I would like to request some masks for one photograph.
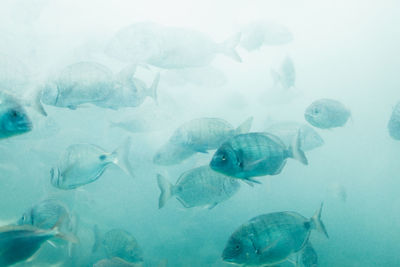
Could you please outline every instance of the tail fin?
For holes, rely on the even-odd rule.
[[[236,128],[235,133],[236,134],[242,134],[247,133],[249,132],[252,125],[253,119],[253,117],[249,117],[249,118]]]
[[[97,224],[95,224],[93,228],[94,239],[94,243],[92,249],[92,253],[94,253],[99,250],[99,249],[101,245],[101,235]]]
[[[122,170],[132,177],[134,177],[134,174],[133,169],[129,161],[129,153],[131,145],[131,138],[129,137],[111,154],[115,157],[114,163],[119,166]]]
[[[149,87],[147,91],[148,93],[147,95],[153,98],[156,104],[158,104],[157,94],[157,90],[160,78],[160,74],[159,71],[153,81],[152,85]]]
[[[308,161],[305,154],[301,149],[300,147],[301,143],[301,139],[300,130],[299,130],[296,135],[291,146],[289,148],[290,152],[289,150],[290,157],[291,157],[299,161],[305,165],[308,165]]]
[[[311,222],[312,227],[318,231],[322,233],[328,238],[329,238],[328,234],[324,225],[322,221],[321,220],[321,215],[323,204],[322,202],[320,206],[320,207],[312,217],[310,220]]]
[[[221,52],[225,55],[230,57],[236,61],[238,62],[242,62],[242,60],[238,53],[237,53],[235,49],[239,43],[241,38],[241,33],[238,33],[233,36],[225,41],[221,44]]]
[[[70,233],[65,233],[60,231],[59,229],[62,224],[68,215],[67,214],[63,214],[65,215],[60,216],[58,220],[55,225],[50,230],[55,232],[55,234],[54,236],[67,241],[71,243],[79,243],[79,240],[74,234]]]
[[[161,209],[172,196],[172,191],[173,185],[169,182],[166,179],[166,178],[159,174],[157,174],[157,178],[158,186],[161,192],[160,194],[159,201],[159,209]]]

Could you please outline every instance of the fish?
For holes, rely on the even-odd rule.
[[[0,90],[0,139],[4,139],[23,134],[30,132],[33,128],[31,120],[26,111],[19,101],[12,95],[6,91]]]
[[[172,185],[166,178],[159,174],[157,176],[158,185],[161,192],[159,199],[159,208],[162,208],[171,197],[175,196],[185,208],[188,208],[200,206],[207,206],[210,210],[220,203],[230,198],[239,190],[240,186],[238,180],[213,171],[208,165],[189,170],[180,175],[175,185]]]
[[[19,220],[17,221],[17,225],[30,225],[35,226],[42,229],[52,229],[60,219],[62,219],[63,225],[59,225],[59,229],[65,225],[65,226],[69,228],[71,223],[70,214],[68,209],[66,205],[60,201],[55,199],[46,199],[34,205],[26,211],[23,214]]]
[[[16,225],[0,227],[0,266],[9,266],[20,262],[29,260],[41,247],[46,242],[53,238],[59,238],[64,239],[70,242],[77,243],[78,241],[77,237],[71,234],[67,234],[60,232],[57,225],[51,229],[41,229],[31,225]]]
[[[124,172],[133,177],[135,176],[128,158],[131,141],[128,137],[124,143],[113,152],[111,153],[107,152],[97,145],[89,144],[78,144],[70,145],[65,151],[56,167],[53,167],[50,172],[51,178],[51,184],[58,189],[68,190],[75,189],[79,187],[93,182],[100,178],[103,173],[109,165],[114,164],[121,168]]]
[[[274,81],[274,85],[276,86],[278,85],[282,88],[286,90],[290,89],[295,87],[296,74],[294,65],[293,61],[290,57],[286,56],[281,65],[278,71],[273,69],[271,71],[271,75]]]
[[[92,104],[104,108],[116,110],[123,107],[135,107],[140,105],[148,95],[156,99],[156,91],[159,79],[159,75],[157,75],[151,87],[148,89],[144,82],[137,78],[133,77],[137,66],[129,65],[124,68],[115,76],[109,68],[96,62],[85,61],[72,64],[63,69],[57,76],[44,83],[42,90],[41,101],[45,104],[63,108],[68,108],[74,110],[85,104]]]
[[[207,150],[215,149],[229,138],[235,135],[246,133],[250,130],[253,118],[250,117],[238,127],[235,130],[232,125],[223,119],[215,118],[202,118],[194,119],[181,125],[173,134],[169,140],[170,143],[190,149],[197,152],[207,153]]]
[[[236,264],[251,265],[275,265],[284,262],[292,255],[300,251],[304,248],[308,241],[312,230],[316,230],[329,238],[327,231],[321,219],[322,203],[319,210],[309,219],[296,212],[276,212],[260,215],[241,225],[230,237],[223,251],[222,256],[223,261]]]
[[[307,242],[307,243],[301,251],[299,257],[299,262],[301,267],[317,267],[318,265],[318,256],[315,250],[310,242]]]
[[[400,102],[398,102],[393,109],[393,110],[388,123],[387,126],[390,137],[394,139],[395,140],[400,140]]]
[[[259,183],[251,177],[270,175],[276,175],[280,173],[285,165],[287,158],[294,158],[306,165],[308,164],[307,158],[299,146],[301,141],[298,133],[292,144],[289,148],[277,137],[268,133],[249,133],[234,136],[221,145],[214,154],[210,163],[210,167],[215,171],[222,173],[226,175],[258,183]]]
[[[307,122],[309,122],[312,126],[323,129],[329,129],[337,127],[341,127],[345,125],[349,118],[351,114],[350,110],[344,106],[341,102],[331,99],[320,99],[313,102],[306,110],[304,115]]]
[[[312,127],[305,124],[294,122],[286,121],[281,122],[276,122],[271,124],[267,126],[265,131],[274,135],[278,136],[288,148],[292,144],[293,140],[296,136],[297,133],[299,133],[300,143],[300,149],[304,151],[309,151],[324,145],[324,140]]]
[[[140,265],[136,263],[131,263],[124,260],[120,258],[116,257],[109,259],[103,259],[94,264],[93,267],[138,267],[142,265]]]
[[[143,262],[143,254],[142,250],[134,236],[130,233],[122,229],[113,229],[107,232],[102,236],[96,224],[94,229],[95,237],[95,242],[92,251],[94,252],[102,248],[104,249],[108,258],[111,259],[117,257],[125,261],[130,263],[134,263]]]
[[[177,145],[167,142],[167,143],[157,150],[152,160],[154,164],[159,165],[167,166],[174,165],[178,164],[189,158],[195,154],[196,154],[196,151]]]
[[[164,69],[176,69],[194,67],[201,67],[209,65],[213,60],[217,54],[223,54],[228,56],[239,62],[243,61],[234,49],[239,44],[241,33],[236,34],[222,43],[216,43],[210,37],[203,33],[195,30],[177,27],[168,27],[152,23],[136,23],[120,29],[110,41],[106,49],[107,54],[121,61],[133,63],[144,63]]]
[[[243,26],[241,30],[241,35],[240,46],[250,52],[259,49],[263,46],[267,46],[282,45],[289,43],[293,40],[293,35],[287,27],[276,23],[271,21],[265,21],[257,20],[249,23]]]

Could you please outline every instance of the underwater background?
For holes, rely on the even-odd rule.
[[[151,84],[156,74],[160,73],[156,102],[148,96],[140,106],[115,110],[98,107],[94,105],[71,109],[45,105],[47,116],[43,116],[28,107],[34,129],[26,134],[0,140],[0,225],[15,223],[29,207],[49,197],[62,200],[79,219],[77,234],[80,240],[71,259],[46,242],[32,261],[19,263],[14,266],[92,266],[98,259],[92,259],[93,231],[94,224],[104,229],[121,228],[133,234],[143,251],[143,266],[231,266],[221,260],[221,254],[230,235],[243,223],[258,215],[278,211],[295,211],[309,218],[324,203],[322,216],[330,239],[318,233],[312,233],[310,239],[318,255],[318,266],[400,266],[400,219],[399,174],[400,142],[390,138],[387,126],[393,108],[400,99],[399,57],[400,37],[399,27],[400,2],[394,0],[372,1],[319,1],[313,0],[251,1],[121,1],[3,0],[0,4],[0,53],[3,58],[0,71],[0,85],[5,88],[11,76],[16,91],[34,90],[54,73],[75,62],[92,61],[105,65],[115,74],[127,64],[104,53],[107,43],[121,27],[140,22],[152,22],[165,26],[182,27],[206,33],[213,41],[222,42],[241,30],[243,25],[260,20],[286,25],[294,39],[282,45],[265,45],[251,51],[240,46],[235,49],[243,62],[238,62],[224,55],[216,55],[206,71],[187,76],[173,69],[139,66],[134,74],[147,84]],[[259,177],[260,185],[249,186],[243,183],[235,195],[211,209],[202,207],[186,208],[173,197],[162,209],[158,208],[159,189],[156,178],[159,173],[174,183],[182,173],[196,167],[209,164],[213,153],[198,153],[179,164],[166,166],[153,164],[153,156],[181,124],[195,118],[208,117],[222,118],[236,127],[248,118],[253,117],[252,132],[264,132],[273,121],[293,121],[305,124],[304,111],[315,99],[330,98],[341,101],[351,112],[351,117],[345,126],[328,130],[315,128],[324,141],[324,145],[306,153],[309,164],[305,166],[291,159],[279,175]],[[71,144],[84,143],[96,144],[108,151],[114,151],[129,135],[132,141],[129,157],[135,177],[130,177],[115,166],[110,166],[98,180],[73,190],[60,190],[50,184],[50,169],[56,165],[63,151]],[[278,68],[285,57],[291,57],[295,66],[296,83],[292,89],[276,88],[270,71]],[[115,122],[125,121],[137,117],[151,125],[151,130],[132,132],[111,125]]]

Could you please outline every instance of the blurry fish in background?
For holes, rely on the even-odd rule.
[[[284,121],[286,122],[276,122],[271,124],[266,127],[265,131],[274,135],[278,136],[285,144],[288,148],[292,143],[297,134],[299,134],[300,142],[300,149],[304,151],[309,151],[321,146],[325,143],[322,138],[312,127],[305,124],[294,122],[290,122]]]
[[[95,242],[92,251],[96,252],[103,249],[110,260],[117,257],[127,262],[132,263],[136,263],[143,262],[143,253],[137,241],[132,234],[124,230],[120,229],[113,229],[107,232],[103,236],[100,232],[99,228],[95,224],[94,230],[95,238]]]
[[[241,37],[240,46],[249,51],[253,51],[259,49],[263,46],[283,45],[289,43],[293,40],[293,36],[289,29],[284,26],[271,21],[254,21],[242,27],[241,31],[242,35]]]
[[[120,30],[111,40],[106,50],[108,55],[124,62],[135,63],[146,63],[160,68],[169,69],[207,66],[211,63],[217,54],[223,54],[234,59],[236,61],[241,62],[241,59],[235,50],[240,40],[240,34],[235,35],[229,39],[222,43],[216,43],[211,38],[199,31],[176,27],[166,27],[153,23],[135,23]]]
[[[296,74],[294,64],[292,59],[288,56],[286,56],[278,70],[272,69],[271,70],[271,75],[273,79],[274,83],[274,87],[279,85],[282,89],[287,90],[295,87]]]
[[[159,199],[159,208],[162,208],[171,197],[175,196],[181,203],[184,207],[189,208],[199,206],[208,206],[209,209],[213,208],[217,205],[233,196],[239,189],[240,185],[237,179],[215,172],[207,165],[192,169],[183,173],[178,179],[175,185],[170,184],[162,175],[158,174],[157,177],[158,185],[161,191]]]
[[[168,70],[162,75],[165,82],[172,86],[183,86],[187,84],[192,84],[197,86],[206,87],[221,87],[227,83],[227,78],[224,72],[211,66],[205,66],[207,67],[192,68],[178,69],[174,69]]]
[[[153,158],[153,163],[159,165],[163,165],[165,166],[178,164],[196,154],[196,151],[177,145],[168,142],[165,144],[160,148],[159,148]]]
[[[222,144],[215,153],[210,163],[210,167],[214,170],[223,174],[257,183],[261,183],[251,177],[270,175],[276,175],[280,173],[285,165],[287,158],[293,158],[306,165],[308,164],[307,158],[299,146],[301,141],[299,133],[293,140],[293,145],[287,147],[277,136],[267,133],[249,133],[234,136]]]
[[[136,66],[129,65],[120,71],[120,73],[114,76],[112,72],[106,66],[93,62],[80,62],[68,66],[52,79],[43,86],[41,99],[44,104],[72,109],[75,109],[84,104],[92,104],[103,108],[118,109],[124,107],[136,107],[143,103],[144,99],[148,96],[156,99],[156,91],[159,79],[159,73],[155,78],[152,85],[148,88],[144,82],[134,77]]]
[[[397,103],[393,109],[391,116],[388,123],[388,127],[389,135],[395,140],[400,140],[400,102],[398,103]]]
[[[317,267],[318,265],[318,256],[310,241],[309,241],[301,251],[299,257],[299,261],[298,263],[300,267]]]
[[[107,152],[98,146],[91,144],[77,144],[69,146],[61,157],[57,166],[51,169],[51,183],[54,187],[65,190],[75,189],[76,188],[93,182],[100,178],[100,177],[109,165],[114,164],[121,168],[124,172],[133,177],[133,173],[131,165],[128,159],[131,141],[129,137],[121,146],[111,153]]]
[[[338,199],[343,202],[346,202],[347,198],[347,191],[343,184],[336,183],[332,183],[328,186],[327,190],[330,195],[335,198]]]
[[[250,130],[252,124],[253,118],[250,117],[235,129],[232,125],[223,119],[215,118],[202,118],[194,119],[183,124],[177,128],[169,140],[170,144],[175,144],[194,151],[203,153],[207,153],[207,150],[212,150],[217,148],[225,141],[229,138],[235,135],[246,133]]]
[[[315,127],[323,129],[327,129],[344,126],[350,117],[351,113],[349,109],[345,107],[342,103],[336,100],[330,99],[320,99],[313,102],[306,110],[304,115],[306,120]]]
[[[0,228],[0,266],[9,266],[19,262],[29,260],[41,247],[45,242],[53,238],[59,238],[64,239],[70,242],[77,243],[78,239],[73,235],[60,232],[57,225],[51,229],[40,229],[34,226],[30,225],[4,226]]]
[[[55,199],[46,199],[34,205],[26,211],[18,221],[17,224],[20,225],[26,225],[24,224],[32,225],[38,227],[42,229],[49,229],[53,228],[60,219],[62,219],[62,225],[58,225],[59,229],[66,228],[70,228],[71,222],[70,214],[66,205],[60,201]]]
[[[26,111],[15,97],[8,93],[0,90],[0,139],[2,139],[26,133],[32,131],[32,123]]]
[[[321,220],[322,204],[320,208],[309,220],[297,212],[276,212],[257,216],[240,226],[231,236],[228,241],[222,254],[223,260],[230,263],[248,265],[273,265],[281,263],[288,260],[290,256],[302,250],[307,243],[312,230],[316,230],[322,233],[328,238],[328,235],[324,225]]]

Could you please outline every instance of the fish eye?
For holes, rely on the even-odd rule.
[[[224,153],[221,158],[223,162],[224,161],[226,160],[226,157]]]
[[[19,112],[17,110],[13,109],[14,110],[11,110],[9,114],[10,114],[10,117],[14,119],[18,117],[19,117]]]
[[[314,108],[313,113],[315,114],[319,114],[320,112],[319,108]]]
[[[238,244],[236,244],[235,249],[238,250],[240,249],[240,245]]]

